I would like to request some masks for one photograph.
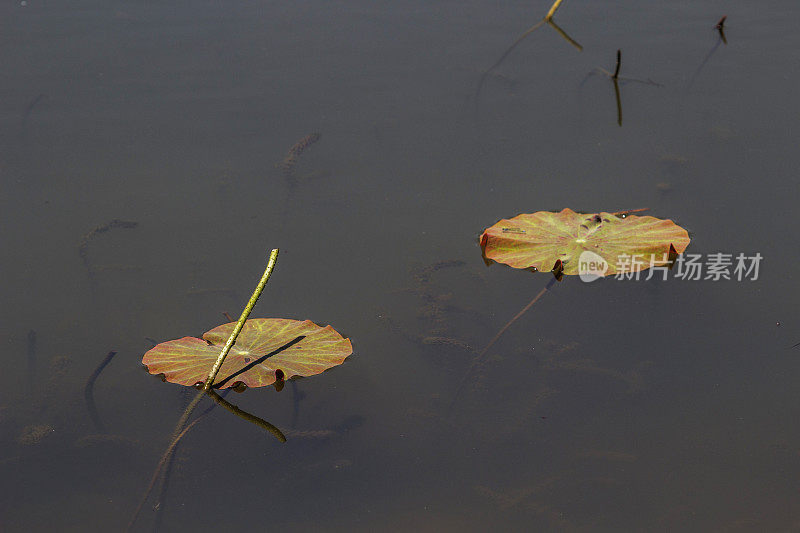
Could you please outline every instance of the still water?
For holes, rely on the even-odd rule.
[[[0,530],[112,531],[125,529],[188,398],[183,391],[140,370],[141,355],[156,342],[201,333],[239,314],[273,247],[282,249],[278,266],[253,316],[297,318],[332,325],[353,340],[355,352],[345,364],[283,390],[255,389],[234,397],[235,403],[285,429],[327,431],[328,438],[292,438],[285,444],[218,408],[191,432],[181,446],[158,514],[149,501],[133,530],[177,531],[209,526],[292,531],[519,530],[558,531],[787,531],[800,529],[800,386],[800,314],[797,309],[797,148],[800,5],[793,1],[623,2],[566,0],[554,19],[582,51],[545,25],[525,39],[478,86],[483,73],[550,8],[549,2],[403,1],[190,3],[17,0],[0,5],[0,270],[0,355],[4,384],[0,397]],[[484,265],[476,237],[502,217],[567,207],[590,212],[650,207],[649,215],[672,219],[692,232],[689,252],[763,255],[756,281],[580,281],[572,276],[558,284],[498,341],[450,414],[446,409],[473,355],[548,282],[548,275]],[[95,385],[94,398],[108,432],[99,436],[84,406],[85,380],[110,349],[119,352]],[[299,157],[291,184],[279,167],[293,143],[314,132],[321,137]],[[621,75],[655,83],[620,82],[621,126],[612,81],[593,69],[613,70],[616,51],[622,49]],[[83,236],[115,219],[139,224],[93,234],[80,254]],[[724,14],[727,45],[713,27]]]

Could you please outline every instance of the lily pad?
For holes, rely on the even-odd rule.
[[[646,216],[627,215],[604,212],[589,214],[578,213],[566,208],[559,212],[542,211],[530,214],[522,214],[510,219],[504,219],[484,231],[480,239],[485,258],[517,268],[544,271],[550,271],[559,259],[563,265],[563,273],[567,275],[579,274],[579,258],[586,252],[592,253],[583,256],[606,262],[607,268],[598,275],[613,275],[620,271],[627,272],[643,270],[655,265],[664,265],[687,248],[690,239],[687,231],[670,220]],[[638,258],[639,264],[632,258]]]
[[[248,319],[220,369],[215,385],[221,388],[227,388],[241,382],[250,387],[261,387],[273,384],[278,379],[289,379],[294,376],[311,376],[343,363],[353,350],[350,340],[344,338],[330,326],[322,327],[308,320],[274,319]],[[232,322],[217,327],[205,333],[202,338],[186,337],[161,343],[145,353],[142,361],[151,374],[162,375],[166,381],[188,386],[204,381],[236,324]]]

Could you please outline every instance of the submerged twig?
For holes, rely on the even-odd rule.
[[[93,397],[93,389],[95,382],[101,373],[117,353],[116,351],[110,351],[92,373],[89,377],[84,388],[84,397],[89,415],[97,430],[102,432],[106,431],[105,427],[100,418]]]
[[[286,156],[280,165],[284,176],[291,186],[295,185],[297,181],[297,177],[295,171],[295,167],[300,156],[306,148],[315,143],[319,140],[321,135],[318,133],[312,133],[302,138],[291,147]]]
[[[215,406],[215,404],[213,404],[173,437],[170,443],[159,461],[148,486],[128,525],[127,530],[132,528],[158,480],[159,476],[167,462],[170,461],[182,438],[199,422],[208,415]],[[197,398],[202,398],[202,393]]]
[[[138,222],[134,221],[127,221],[119,219],[115,219],[104,225],[97,226],[92,229],[83,236],[79,245],[78,252],[91,277],[93,271],[88,258],[88,249],[90,240],[96,235],[98,234],[107,232],[114,228],[131,229],[138,227]]]
[[[170,478],[177,454],[178,446],[176,446],[163,467],[163,473],[160,490],[153,508],[155,512],[152,531],[155,532],[161,531],[161,524],[163,515],[163,511],[166,505],[166,499],[169,487]]]
[[[291,429],[284,432],[288,437],[295,439],[326,439],[337,435],[336,431],[328,429],[320,430],[295,430]]]
[[[40,102],[46,98],[45,93],[41,93],[31,100],[25,108],[21,116],[20,129],[20,137],[24,139],[26,132],[27,125],[30,117],[34,109]]]
[[[415,282],[420,283],[428,282],[433,274],[443,269],[459,267],[466,265],[466,261],[455,259],[449,260],[442,260],[432,264],[421,267],[417,267],[412,270],[412,276]]]

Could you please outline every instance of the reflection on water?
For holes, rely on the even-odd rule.
[[[540,27],[489,68],[549,6],[441,2],[252,4],[43,4],[29,0],[0,6],[0,55],[6,70],[0,101],[0,195],[2,268],[0,337],[5,384],[0,399],[0,530],[120,530],[127,523],[186,403],[182,393],[140,371],[141,355],[155,342],[205,331],[242,307],[266,248],[281,248],[281,261],[253,316],[306,319],[339,325],[357,351],[343,366],[283,389],[247,390],[236,405],[265,418],[288,435],[286,445],[216,408],[181,442],[159,513],[161,530],[191,529],[223,516],[243,528],[269,524],[287,530],[527,529],[548,530],[792,530],[800,523],[797,406],[798,285],[791,275],[798,243],[791,221],[797,197],[796,94],[800,39],[792,24],[800,12],[797,3],[781,0],[755,10],[746,2],[640,4],[562,2],[556,27]],[[501,217],[566,207],[587,212],[649,206],[653,215],[674,220],[692,231],[692,253],[761,253],[763,274],[758,281],[607,281],[585,284],[567,277],[498,340],[475,371],[450,417],[446,407],[476,352],[547,283],[548,277],[482,263],[477,237]],[[654,79],[662,88],[619,84],[618,121],[608,87],[582,81],[598,64],[608,67],[617,49],[624,52],[620,75]],[[85,406],[84,386],[103,356],[118,352],[93,385],[93,398],[106,432],[97,431]],[[136,527],[149,530],[157,514],[147,505]]]

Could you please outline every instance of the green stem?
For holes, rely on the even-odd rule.
[[[236,339],[240,333],[248,317],[264,289],[267,282],[274,268],[279,252],[278,248],[271,250],[268,263],[260,281],[247,304],[210,372],[204,384],[203,389],[207,393],[211,390],[214,381]]]
[[[219,396],[211,387],[224,361],[266,285],[276,263],[279,250],[274,248],[270,254],[268,264],[262,277],[240,317],[224,348],[211,370],[201,390],[187,407],[178,422],[173,432],[170,445],[166,449],[157,466],[146,491],[128,526],[127,531],[131,529],[154,487],[160,473],[182,438],[208,411],[187,425],[188,420],[203,397],[207,395],[220,405],[230,410],[239,416],[269,431],[282,442],[287,441],[284,435],[276,428],[264,420],[244,412],[229,403]]]
[[[552,19],[563,0],[556,0],[551,7],[549,11],[546,15],[544,20],[549,21]]]

